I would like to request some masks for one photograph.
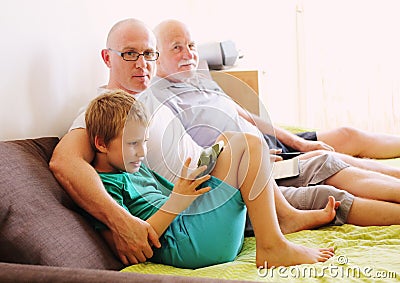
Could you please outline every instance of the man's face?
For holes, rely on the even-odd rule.
[[[131,27],[122,28],[109,44],[108,48],[113,50],[103,50],[103,58],[105,62],[110,69],[110,79],[108,88],[117,88],[122,89],[132,94],[138,93],[149,87],[150,81],[154,75],[156,61],[146,61],[144,56],[139,56],[138,61],[126,61],[118,54],[114,51],[121,52],[135,52],[139,53],[156,51],[156,40],[151,31],[140,26],[135,29]]]
[[[157,62],[157,74],[161,77],[168,77],[168,79],[172,78],[171,75],[181,72],[188,71],[196,71],[198,64],[198,54],[195,42],[191,38],[191,36],[188,30],[181,26],[175,26],[168,31],[162,34],[159,44],[160,50],[160,56]]]

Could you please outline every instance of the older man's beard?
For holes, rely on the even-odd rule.
[[[194,67],[190,70],[179,72],[173,75],[174,78],[180,81],[185,81],[189,80],[194,76],[195,76],[197,68],[197,61],[192,59],[188,60],[182,60],[178,63],[178,67],[180,68],[186,65],[191,65]]]
[[[197,69],[197,61],[193,59],[188,59],[190,60],[181,60],[178,64],[179,67],[181,67],[185,65],[192,65],[196,68],[194,69]]]

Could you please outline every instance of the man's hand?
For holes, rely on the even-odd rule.
[[[138,218],[131,216],[127,225],[119,225],[118,231],[112,231],[112,237],[116,252],[121,260],[125,265],[141,263],[145,261],[153,256],[152,246],[159,248],[161,247],[158,236],[150,224]]]
[[[284,159],[280,156],[276,154],[278,154],[282,152],[282,150],[280,149],[270,149],[270,158],[271,162],[281,161]]]

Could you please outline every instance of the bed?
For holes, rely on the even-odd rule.
[[[309,265],[300,265],[295,267],[258,270],[255,266],[255,239],[251,237],[245,239],[244,247],[234,262],[227,263],[194,270],[177,268],[153,263],[144,263],[124,268],[101,239],[78,212],[80,211],[54,178],[47,165],[55,145],[59,142],[57,137],[44,137],[37,139],[11,140],[0,142],[1,159],[0,200],[0,282],[169,282],[199,282],[198,278],[211,279],[206,281],[218,281],[223,279],[265,282],[335,282],[339,279],[349,282],[372,281],[392,282],[400,280],[400,226],[376,227],[358,227],[350,225],[344,225],[340,227],[326,227],[315,230],[297,232],[286,236],[290,241],[312,247],[333,246],[337,255],[324,263]],[[9,129],[20,129],[18,122],[24,118],[20,115],[13,116],[16,112],[10,107],[9,117],[15,117],[15,126]],[[400,167],[400,158],[381,161]],[[63,127],[56,123],[50,132],[62,131]],[[43,124],[39,123],[35,135],[42,135]],[[43,112],[43,109],[32,109],[34,113]],[[123,273],[105,270],[121,270]],[[182,280],[180,276],[186,276],[188,280]],[[64,119],[53,119],[58,122]]]
[[[192,270],[177,268],[160,264],[146,263],[130,266],[121,271],[126,272],[132,272],[150,274],[162,274],[223,279],[229,279],[265,282],[335,282],[339,279],[349,282],[373,282],[377,281],[392,282],[400,280],[400,225],[363,227],[345,224],[339,227],[325,227],[314,230],[306,230],[286,235],[287,239],[296,243],[312,247],[331,246],[335,248],[335,256],[324,263],[306,264],[284,268],[257,269],[255,265],[255,237],[247,237],[242,250],[235,261],[223,264]]]
[[[347,224],[339,227],[325,227],[314,230],[306,230],[286,235],[287,239],[299,244],[311,247],[324,247],[331,246],[335,248],[335,256],[325,263],[307,264],[286,268],[257,269],[255,265],[255,237],[245,237],[244,247],[234,262],[227,263],[194,270],[182,269],[164,265],[151,263],[145,263],[127,267],[121,272],[133,272],[149,274],[163,274],[222,279],[229,279],[268,282],[335,282],[339,279],[349,282],[365,282],[380,281],[391,282],[400,280],[400,225],[380,227],[360,227]],[[212,78],[220,84],[226,93],[230,94],[240,105],[244,105],[250,111],[254,113],[263,112],[258,103],[257,85],[257,79],[248,76],[254,74],[258,77],[257,72],[247,72],[211,72]],[[400,168],[400,159],[388,159],[380,161]],[[285,127],[294,133],[306,130],[298,127]],[[240,90],[240,95],[232,95],[232,91]],[[253,84],[249,87],[246,83]],[[241,75],[245,76],[242,81]]]

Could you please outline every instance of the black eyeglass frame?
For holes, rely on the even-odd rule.
[[[156,61],[159,57],[159,52],[157,51],[144,51],[143,53],[139,53],[134,51],[120,52],[116,50],[109,48],[106,49],[109,50],[113,52],[122,57],[123,60],[128,61],[136,61],[141,57],[139,56],[143,56],[146,61]],[[135,60],[130,60],[125,58],[125,54],[128,53],[135,53],[137,57]],[[146,59],[146,53],[152,53],[156,54],[156,58],[150,60]]]

